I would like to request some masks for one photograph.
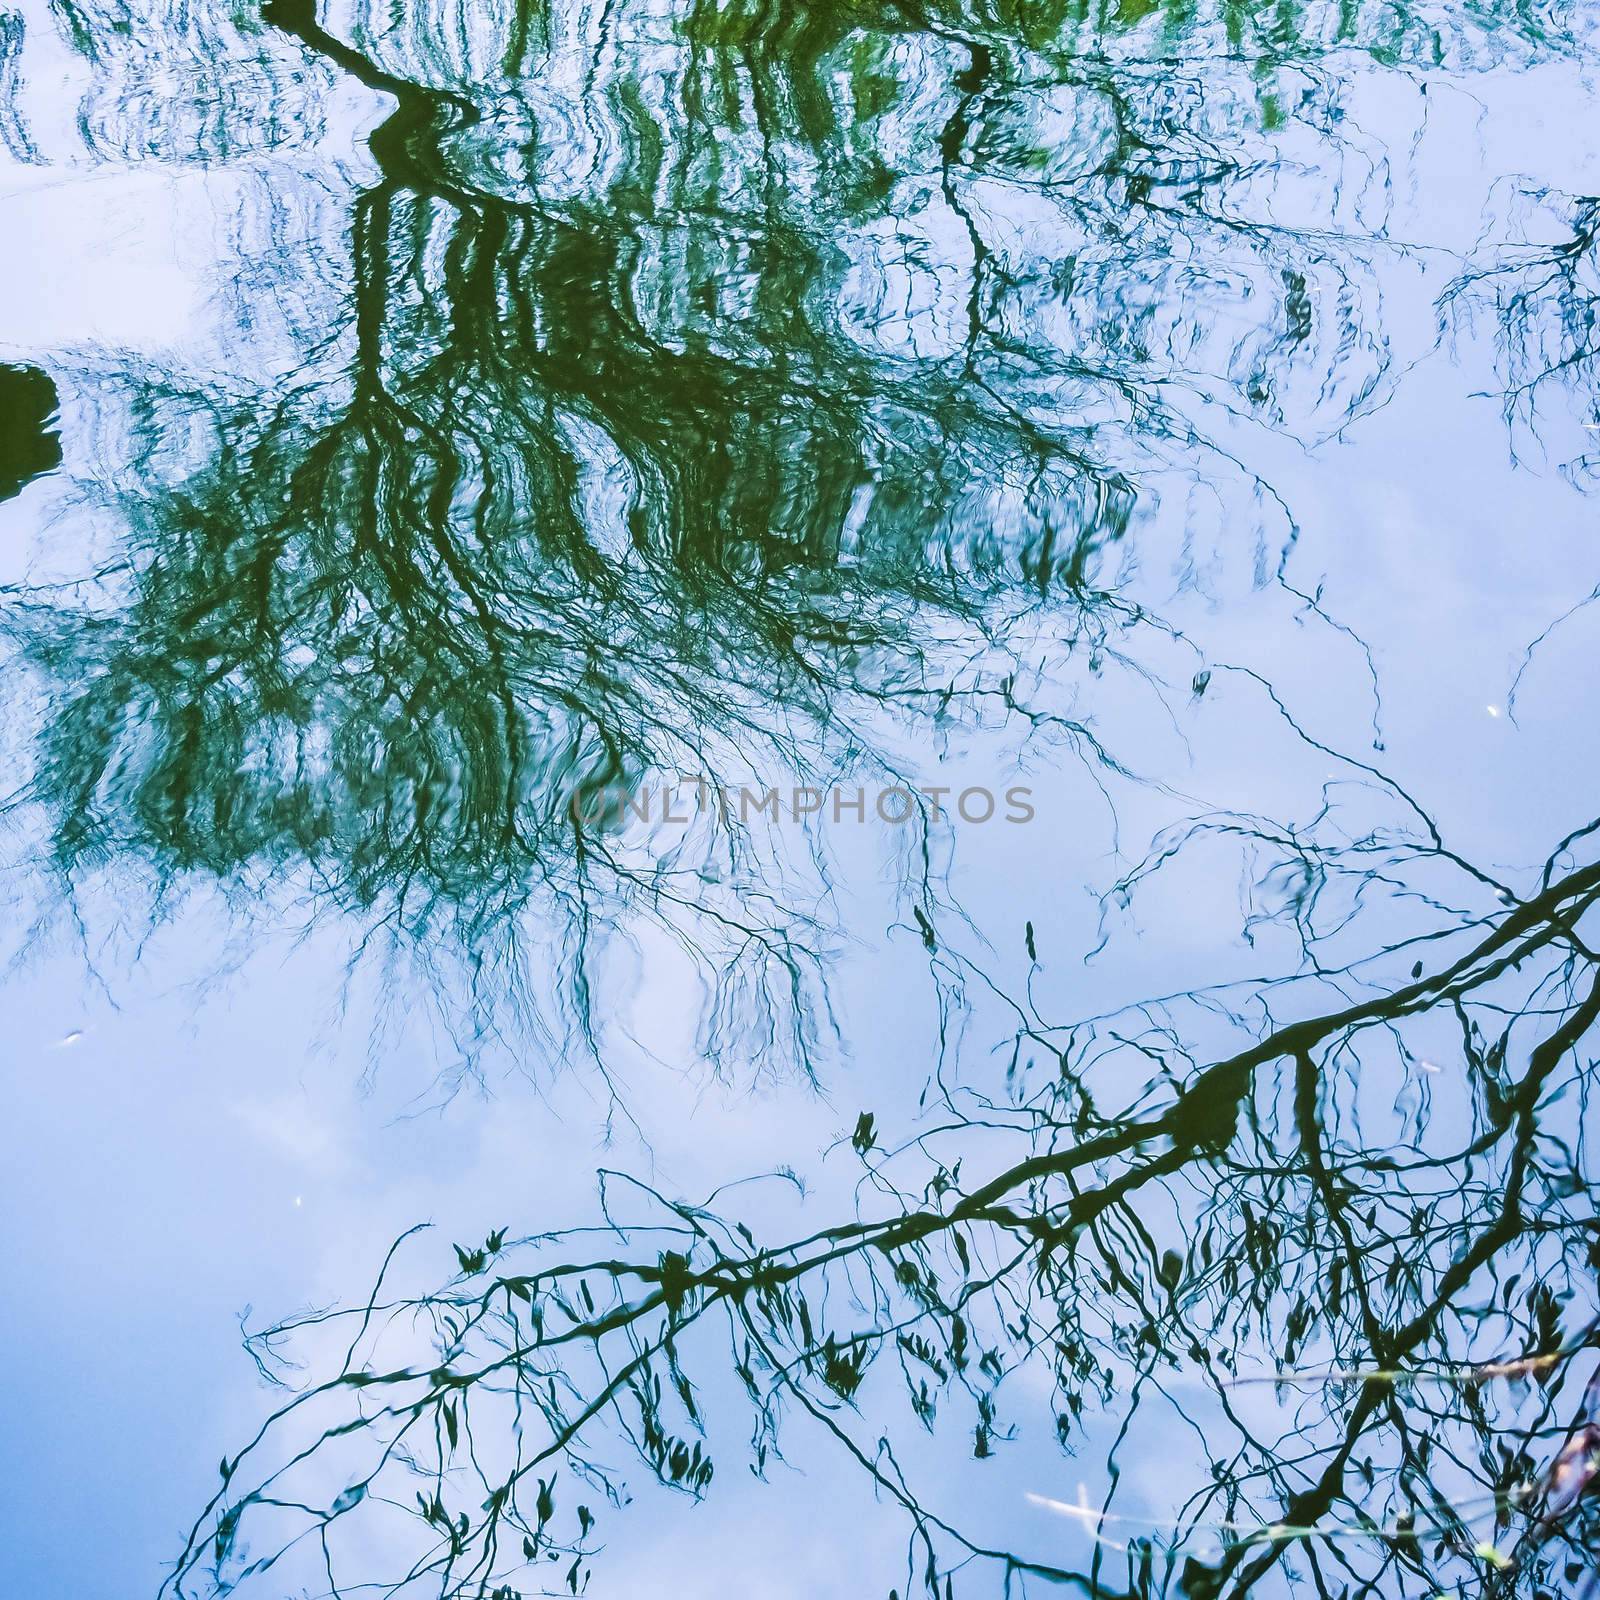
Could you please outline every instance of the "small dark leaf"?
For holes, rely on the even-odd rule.
[[[875,1144],[875,1118],[871,1112],[862,1112],[859,1117],[851,1142],[858,1153],[864,1156]]]
[[[348,1487],[337,1496],[332,1505],[330,1514],[334,1516],[341,1515],[356,1506],[365,1496],[367,1487],[365,1482]]]
[[[1182,1256],[1175,1250],[1168,1249],[1163,1252],[1157,1271],[1158,1280],[1170,1291],[1175,1291],[1182,1277],[1184,1264]]]

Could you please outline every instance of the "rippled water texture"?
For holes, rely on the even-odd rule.
[[[869,1597],[1592,1597],[1600,1583],[1600,1243],[1593,1096],[1600,1014],[1596,490],[1600,485],[1600,3],[1135,0],[509,1],[0,0],[0,824],[5,969],[4,1566],[18,1596]]]

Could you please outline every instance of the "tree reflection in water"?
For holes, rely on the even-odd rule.
[[[1107,1595],[1272,1593],[1290,1575],[1322,1592],[1545,1594],[1577,1587],[1597,1534],[1600,1394],[1586,1041],[1600,1012],[1600,968],[1583,935],[1600,896],[1600,866],[1580,860],[1600,821],[1556,851],[1534,890],[1518,901],[1425,849],[1392,853],[1466,879],[1486,906],[1346,967],[1273,984],[1197,991],[1062,1027],[1026,1006],[1005,1095],[963,1088],[896,1144],[864,1113],[851,1143],[862,1167],[858,1211],[769,1244],[721,1202],[676,1202],[623,1173],[602,1175],[611,1239],[594,1255],[590,1231],[455,1246],[459,1275],[427,1296],[391,1295],[380,1277],[365,1305],[292,1319],[251,1341],[266,1370],[293,1352],[315,1352],[314,1375],[223,1468],[223,1484],[190,1538],[174,1592],[207,1592],[320,1539],[331,1586],[348,1579],[331,1552],[378,1537],[407,1554],[359,1575],[390,1593],[422,1583],[451,1595],[535,1591],[548,1560],[580,1591],[600,1544],[589,1499],[626,1503],[613,1453],[624,1442],[663,1483],[698,1498],[728,1452],[727,1387],[736,1378],[754,1417],[749,1449],[758,1473],[781,1459],[781,1423],[812,1422],[911,1527],[907,1583],[926,1592],[1056,1582]],[[1089,1441],[1107,1416],[1118,1426],[1103,1504],[1061,1507],[1096,1535],[1089,1562],[1067,1567],[976,1529],[940,1476],[1036,1441],[1043,1393],[1064,1448]],[[1154,1449],[1173,1486],[1173,1523],[1154,1527],[1118,1510],[1119,1461]],[[401,1541],[393,1517],[414,1492],[419,1535]],[[1270,1411],[1247,1404],[1253,1385],[1274,1388]]]
[[[1363,248],[1236,219],[1256,176],[1221,143],[1231,123],[1270,124],[1253,80],[1047,51],[1048,29],[984,36],[847,10],[812,18],[769,60],[756,16],[692,7],[660,44],[641,15],[587,62],[531,13],[489,40],[418,18],[398,35],[357,20],[346,44],[296,0],[263,13],[310,54],[398,103],[369,141],[379,174],[350,219],[349,324],[276,391],[235,393],[141,368],[98,376],[105,409],[133,419],[110,468],[109,500],[128,529],[87,614],[50,595],[16,611],[28,659],[68,692],[53,712],[29,796],[52,815],[55,864],[71,880],[102,860],[148,859],[164,898],[194,880],[239,884],[248,900],[278,874],[309,869],[319,904],[350,907],[412,948],[465,950],[474,972],[495,952],[504,986],[535,985],[592,1045],[593,945],[643,907],[697,951],[709,988],[704,1052],[811,1067],[828,1028],[814,872],[787,886],[773,841],[703,830],[665,860],[572,827],[571,798],[655,772],[717,780],[900,771],[922,728],[1012,718],[1031,741],[1059,739],[1113,780],[1122,765],[1069,702],[1026,698],[1061,662],[1081,682],[1116,664],[1143,675],[1167,636],[1117,585],[1116,552],[1140,503],[1186,505],[1184,564],[1205,570],[1204,529],[1256,529],[1255,568],[1269,574],[1292,525],[1277,498],[1194,420],[1210,404],[1326,431],[1373,397],[1387,364]],[[125,88],[90,95],[97,149],[216,140]],[[567,927],[553,981],[519,970],[508,929],[531,904]],[[309,99],[265,40],[237,50],[244,89]],[[91,61],[115,60],[127,19],[72,12]],[[1336,209],[1348,152],[1312,107]],[[265,262],[245,272],[277,298],[295,264]],[[927,917],[939,891],[925,875],[910,890]],[[1228,316],[1191,314],[1198,291]],[[205,26],[195,48],[227,59]]]
[[[645,916],[693,950],[708,987],[701,1050],[734,1073],[816,1063],[828,1030],[826,860],[708,817],[669,849],[574,819],[572,800],[644,776],[901,775],[919,741],[973,726],[1075,754],[1112,799],[1135,775],[1076,693],[1107,675],[1204,692],[1207,660],[1131,592],[1137,560],[1181,522],[1177,567],[1197,585],[1239,554],[1269,584],[1296,526],[1240,441],[1332,436],[1395,383],[1379,279],[1415,253],[1386,237],[1387,153],[1346,104],[1350,73],[1521,64],[1575,48],[1566,17],[1518,7],[985,5],[518,7],[493,22],[440,4],[403,17],[268,0],[260,24],[164,19],[295,113],[251,125],[261,148],[313,137],[336,82],[389,96],[338,265],[307,266],[303,299],[348,294],[327,341],[266,393],[134,366],[98,377],[103,404],[127,416],[139,465],[101,486],[123,541],[73,605],[58,592],[18,594],[7,626],[55,701],[23,800],[48,817],[52,866],[72,884],[104,863],[147,862],[162,897],[213,880],[249,899],[292,879],[377,930],[528,986],[598,1054],[595,944]],[[1585,1046],[1600,1003],[1589,829],[1560,844],[1535,883],[1501,883],[1450,852],[1425,811],[1373,766],[1356,764],[1385,821],[1325,804],[1308,826],[1217,814],[1167,836],[1112,894],[1124,899],[1203,838],[1240,839],[1275,860],[1307,958],[1293,977],[1182,994],[1068,1025],[1023,997],[1004,1087],[943,1075],[934,1119],[862,1113],[858,1210],[768,1245],[728,1206],[678,1203],[621,1174],[603,1185],[614,1242],[492,1234],[442,1290],[294,1320],[256,1337],[262,1366],[308,1351],[309,1381],[224,1468],[170,1586],[185,1595],[299,1581],[306,1558],[332,1589],[500,1596],[588,1584],[600,1509],[623,1504],[619,1441],[665,1484],[700,1497],[727,1451],[727,1397],[744,1392],[758,1471],[778,1457],[781,1418],[812,1423],[909,1523],[909,1589],[1070,1583],[1092,1594],[1280,1592],[1293,1574],[1323,1593],[1541,1595],[1577,1585],[1595,1529],[1594,1234]],[[1072,1569],[983,1534],[953,1502],[949,1475],[1029,1447],[1040,1407],[1017,1395],[1052,1394],[1050,1436],[1072,1449],[1112,1418],[1121,1450],[1172,1454],[1173,1520],[1152,1529],[1107,1502],[1065,1510],[1094,1537]],[[1520,394],[1592,366],[1592,202],[1561,199],[1574,240],[1462,273],[1449,305],[1493,304]],[[85,124],[102,147],[225,146],[241,123],[221,93],[194,125],[141,95],[123,8],[70,5],[60,15],[98,76]],[[954,991],[982,974],[943,937],[955,914],[925,853],[904,885],[937,975]],[[294,295],[294,261],[261,260],[240,291]],[[1265,1376],[1281,1402],[1265,1413],[1240,1398]],[[525,938],[529,916],[558,920],[558,939]]]

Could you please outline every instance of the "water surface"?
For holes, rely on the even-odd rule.
[[[777,1595],[1578,1596],[1591,1588],[1600,1441],[1592,1053],[1599,1002],[1593,740],[1599,174],[1591,4],[728,4],[651,0],[514,7],[27,3],[0,16],[0,203],[13,235],[0,320],[0,548],[7,972],[7,1514],[16,1582],[31,1595]]]

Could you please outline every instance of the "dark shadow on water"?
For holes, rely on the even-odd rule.
[[[35,479],[60,467],[62,456],[56,415],[58,399],[54,384],[45,372],[32,366],[0,365],[0,502],[11,499]]]

